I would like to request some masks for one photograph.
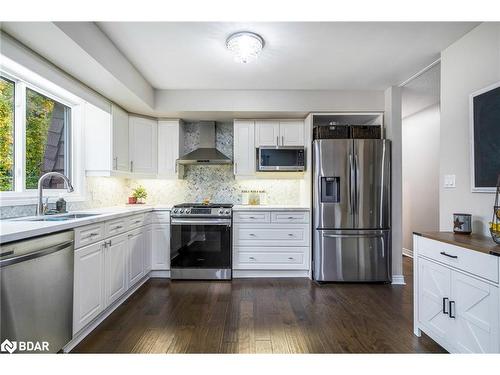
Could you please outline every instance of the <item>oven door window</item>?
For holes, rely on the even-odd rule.
[[[223,225],[195,225],[191,224],[187,225],[171,225],[171,267],[176,268],[231,268],[231,234],[230,227]]]

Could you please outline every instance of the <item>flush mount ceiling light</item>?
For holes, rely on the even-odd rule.
[[[259,35],[252,32],[244,31],[235,33],[229,36],[226,41],[226,45],[227,49],[231,51],[234,55],[235,61],[243,63],[247,63],[252,61],[256,59],[264,46],[264,39]]]

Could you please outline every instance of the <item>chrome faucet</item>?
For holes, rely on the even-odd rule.
[[[44,174],[39,178],[38,183],[38,195],[37,216],[44,215],[46,211],[46,206],[43,202],[43,189],[42,185],[44,180],[49,177],[59,177],[63,179],[66,184],[68,193],[75,191],[68,177],[58,172],[49,172]]]

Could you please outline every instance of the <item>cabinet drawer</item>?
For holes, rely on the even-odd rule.
[[[235,212],[233,215],[233,222],[238,223],[269,223],[270,221],[270,212],[264,212],[260,211],[258,212]]]
[[[99,241],[104,238],[105,228],[104,223],[98,223],[74,229],[75,237],[75,248],[79,248]]]
[[[121,218],[110,221],[105,222],[105,238],[110,237],[119,234],[124,233],[127,229],[128,219],[126,218]]]
[[[279,251],[273,251],[276,249],[270,248],[235,248],[235,256],[234,269],[286,269],[290,270],[303,269],[308,269],[308,262],[306,254],[306,251],[299,247],[300,248],[287,248],[287,252]]]
[[[139,227],[143,225],[144,225],[145,219],[145,215],[143,214],[137,214],[139,215],[134,215],[129,217],[128,220],[128,230],[131,230]]]
[[[169,224],[170,222],[170,211],[155,211],[151,213],[150,212],[151,218],[151,223],[160,224]]]
[[[309,223],[309,212],[305,211],[277,211],[275,212],[271,212],[271,223]]]
[[[499,282],[498,258],[492,255],[482,253],[423,237],[418,237],[418,254],[432,259],[458,269],[468,272],[472,274],[495,282]]]
[[[291,225],[275,225],[259,226],[235,225],[234,232],[234,246],[309,246],[309,229],[308,225]]]

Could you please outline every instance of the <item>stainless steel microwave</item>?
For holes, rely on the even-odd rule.
[[[259,147],[257,150],[257,171],[305,171],[305,148],[298,146],[279,146],[277,147],[272,146],[268,147]]]

